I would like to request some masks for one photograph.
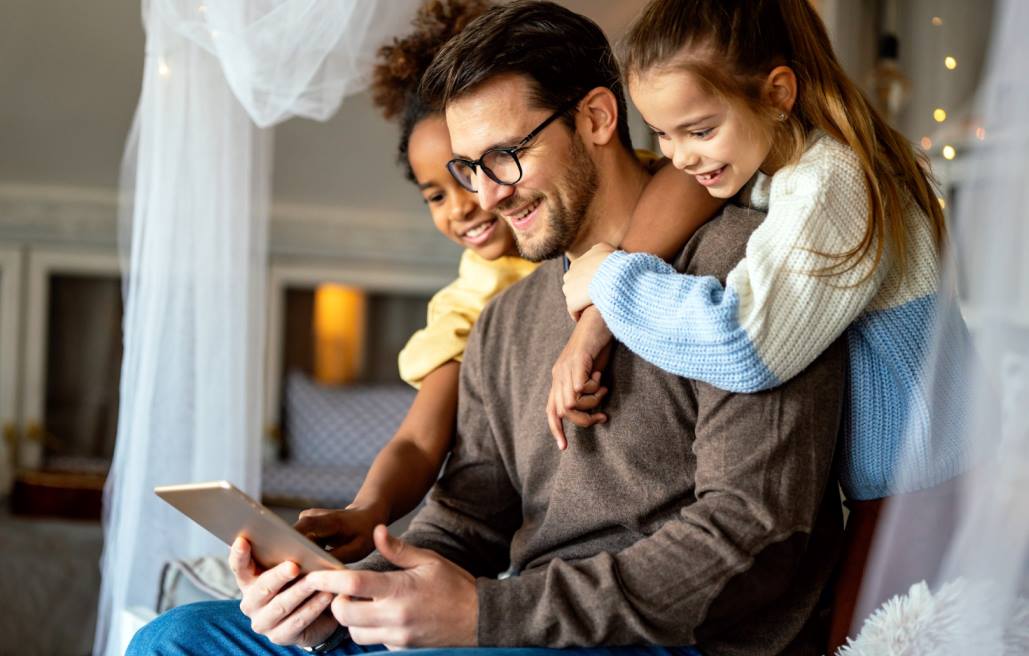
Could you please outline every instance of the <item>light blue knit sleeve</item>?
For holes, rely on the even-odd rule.
[[[739,299],[731,288],[727,289],[714,277],[681,274],[658,257],[648,254],[617,251],[605,259],[591,282],[590,296],[616,339],[642,358],[667,371],[685,377],[702,381],[731,392],[749,393],[777,386],[780,382],[764,363],[738,319]]]

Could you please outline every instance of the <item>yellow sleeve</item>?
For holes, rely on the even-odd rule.
[[[413,334],[399,355],[398,362],[401,379],[417,388],[429,373],[449,361],[462,359],[470,330],[487,303],[506,288],[525,277],[535,269],[536,265],[518,257],[504,257],[491,261],[486,260],[467,249],[462,256],[457,279],[436,293],[429,302],[426,327]]]

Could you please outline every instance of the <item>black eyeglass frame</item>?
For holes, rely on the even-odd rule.
[[[523,175],[523,170],[517,153],[527,147],[531,141],[556,120],[575,107],[581,99],[577,98],[564,104],[534,129],[515,146],[491,148],[486,151],[476,160],[469,160],[461,158],[454,158],[447,162],[447,170],[458,184],[463,188],[472,193],[477,193],[477,190],[463,183],[460,176],[455,172],[455,167],[460,164],[467,166],[474,174],[480,167],[492,181],[500,185],[513,186],[519,182]],[[518,175],[515,180],[508,182],[500,180],[492,170],[484,164],[484,160],[492,153],[503,153],[509,155],[517,167]]]

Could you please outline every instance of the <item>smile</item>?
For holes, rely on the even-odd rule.
[[[459,235],[461,239],[472,245],[480,245],[486,242],[492,236],[493,230],[497,222],[497,218],[491,218],[473,226]]]
[[[510,222],[513,227],[523,230],[528,227],[535,215],[536,211],[542,203],[542,197],[514,213],[504,215],[505,219]]]
[[[709,186],[717,183],[727,168],[727,164],[715,170],[708,172],[699,174],[695,174],[695,177],[700,184],[705,186]]]

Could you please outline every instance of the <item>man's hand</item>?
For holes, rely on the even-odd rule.
[[[339,623],[348,627],[352,641],[361,644],[384,644],[390,647],[452,647],[477,646],[478,600],[475,579],[467,572],[434,552],[412,546],[389,535],[385,527],[380,525],[374,531],[375,544],[381,555],[402,570],[390,572],[379,572],[352,570],[314,572],[306,576],[307,582],[316,589],[337,594],[331,605],[332,614]]]
[[[559,449],[564,450],[568,445],[561,419],[567,419],[579,427],[585,428],[607,420],[607,414],[595,411],[608,390],[600,385],[601,372],[606,365],[612,341],[612,336],[598,310],[591,305],[583,313],[569,340],[552,369],[552,386],[546,408],[549,427]]]
[[[588,250],[585,254],[571,262],[569,269],[564,275],[563,291],[568,311],[572,318],[577,320],[584,309],[592,304],[589,294],[589,286],[601,264],[616,249],[601,241]]]
[[[367,507],[349,507],[342,510],[334,510],[318,508],[303,510],[294,526],[296,530],[321,546],[329,550],[332,555],[344,563],[355,562],[363,558],[375,549],[371,533],[378,524],[388,523],[387,513],[377,508]]]
[[[305,577],[295,581],[300,571],[297,564],[290,562],[284,562],[266,571],[261,571],[253,561],[249,542],[243,538],[237,538],[232,546],[229,557],[229,565],[243,594],[239,609],[251,620],[251,629],[265,636],[274,644],[308,646],[320,644],[335,630],[337,624],[330,614],[325,612],[332,600],[332,594],[318,591]]]

